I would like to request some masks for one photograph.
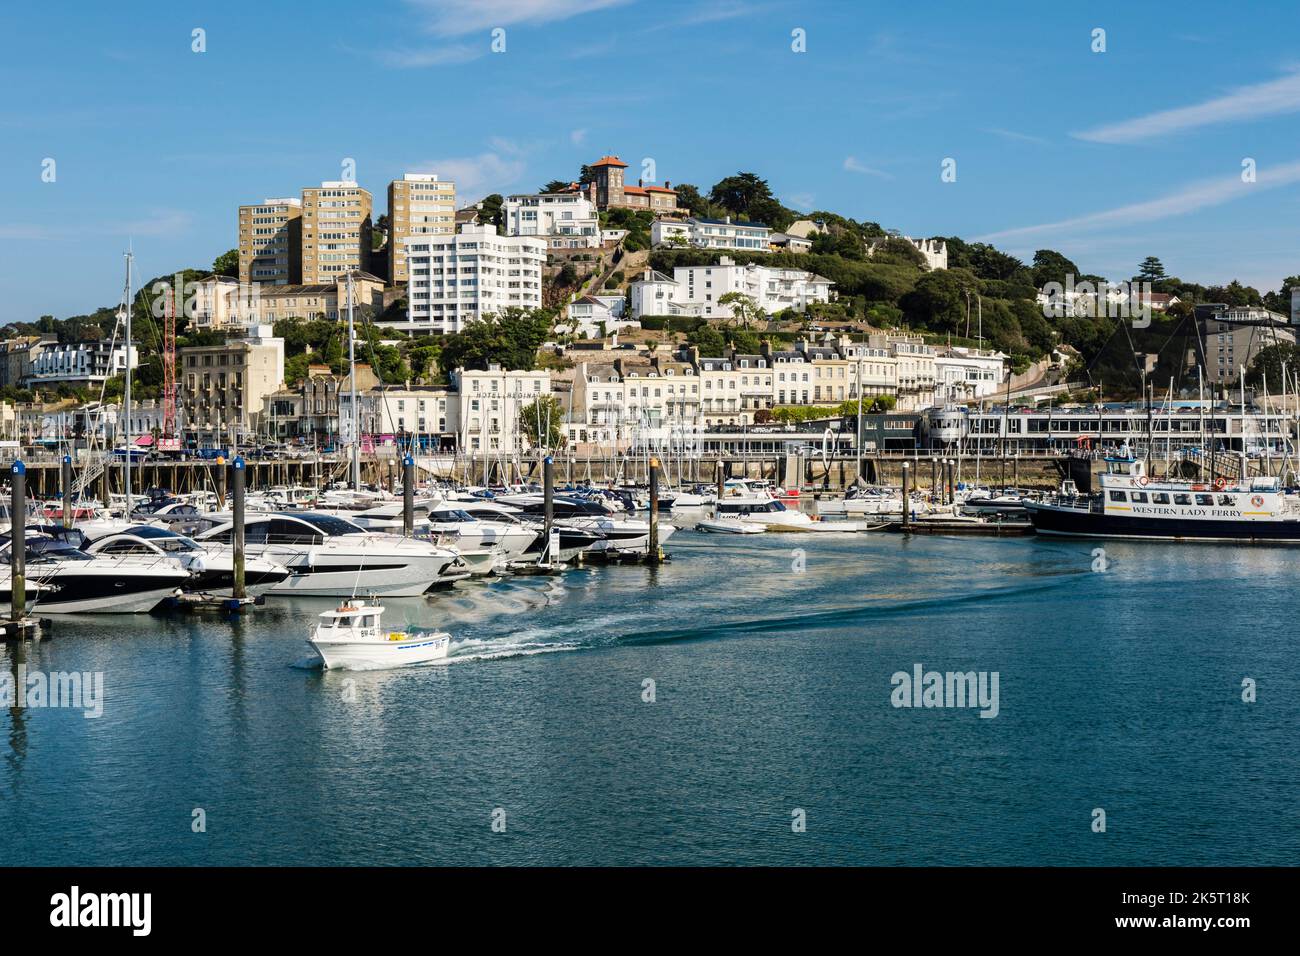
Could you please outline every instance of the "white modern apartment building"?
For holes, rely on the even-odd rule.
[[[601,230],[595,206],[588,198],[579,193],[515,194],[506,198],[502,207],[503,222],[507,235],[544,237],[549,247],[555,249],[578,248],[598,248],[602,241]]]
[[[533,371],[505,370],[494,364],[486,370],[455,369],[451,377],[459,396],[458,448],[468,453],[520,453],[527,450],[529,443],[519,424],[520,410],[533,404],[538,398],[551,395],[550,373],[543,370]]]
[[[769,314],[788,309],[804,311],[811,302],[827,302],[831,300],[833,283],[825,278],[804,270],[776,268],[754,264],[739,265],[724,255],[716,265],[676,267],[670,284],[661,273],[653,273],[631,285],[633,318],[639,318],[644,314],[689,314],[721,319],[735,317],[732,303],[720,304],[721,297],[732,292],[748,296],[760,309]]]
[[[107,340],[46,345],[32,362],[30,373],[23,382],[29,388],[63,383],[84,385],[101,384],[109,377],[124,374],[127,362],[127,350],[123,344],[113,345]],[[138,353],[134,346],[129,350],[133,368],[138,364]]]
[[[654,222],[651,228],[652,246],[686,246],[709,249],[749,251],[770,251],[771,229],[765,225],[737,220],[727,217],[723,219],[704,219],[691,217],[683,221],[661,219]]]
[[[698,306],[699,314],[707,318],[732,318],[735,310],[731,304],[719,304],[721,297],[731,292],[741,293],[752,299],[760,309],[769,314],[787,309],[804,310],[810,302],[830,302],[833,282],[810,272],[794,269],[771,268],[755,264],[738,265],[726,256],[716,265],[678,267],[673,271],[677,288],[677,301],[688,307]]]
[[[450,333],[460,331],[468,322],[512,307],[540,308],[542,301],[542,271],[546,258],[546,240],[533,236],[500,236],[493,225],[464,224],[456,235],[436,237],[418,236],[405,238],[409,271],[407,320],[392,325],[409,332]]]
[[[676,300],[679,292],[676,281],[668,275],[647,268],[640,279],[633,281],[630,285],[630,296],[631,316],[636,319],[646,315],[655,316],[698,314],[699,310]]]

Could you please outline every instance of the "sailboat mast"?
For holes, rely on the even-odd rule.
[[[348,271],[347,278],[349,360],[350,396],[352,415],[352,486],[354,491],[360,492],[360,422],[356,378],[353,280],[352,271]]]
[[[133,253],[129,251],[125,254],[126,264],[126,288],[124,297],[125,347],[124,417],[125,427],[125,455],[124,472],[125,516],[129,518],[132,511],[132,485],[131,468],[132,436],[131,413],[132,404],[131,393],[131,385],[133,368],[132,357],[132,277]],[[110,364],[112,359],[111,353],[109,357]]]

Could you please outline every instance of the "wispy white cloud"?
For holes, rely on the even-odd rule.
[[[697,3],[690,11],[664,20],[651,26],[651,30],[675,29],[731,20],[752,15],[766,9],[766,5],[754,3],[749,0],[712,0],[712,2]]]
[[[814,194],[805,192],[793,193],[783,197],[786,204],[792,208],[802,211],[809,211],[813,209],[815,204],[815,198]]]
[[[194,217],[188,211],[171,209],[155,209],[142,218],[121,222],[94,222],[63,226],[54,226],[44,223],[0,223],[0,240],[40,242],[95,237],[177,238],[190,232]]]
[[[489,46],[485,43],[477,47],[464,44],[457,44],[440,47],[414,48],[405,48],[375,51],[374,56],[382,65],[397,69],[427,68],[437,66],[462,64],[481,58],[487,51]]]
[[[869,166],[852,156],[847,156],[843,162],[843,169],[850,172],[886,179],[893,179],[894,176],[885,171]]]
[[[489,143],[490,149],[472,156],[454,157],[426,161],[416,164],[413,171],[436,173],[443,179],[455,182],[458,198],[473,201],[493,192],[502,192],[521,179],[526,169],[524,150],[514,143],[503,139],[496,139]]]
[[[570,141],[573,145],[578,146],[584,145],[587,137],[587,129],[575,129],[570,132]]]
[[[1238,88],[1230,93],[1189,106],[1156,112],[1132,119],[1100,126],[1073,134],[1076,138],[1101,143],[1128,143],[1224,122],[1233,122],[1300,111],[1300,72],[1292,72],[1276,80]]]
[[[1157,198],[1054,222],[999,231],[978,237],[980,241],[1012,241],[1024,237],[1073,230],[1124,226],[1161,220],[1248,197],[1259,191],[1276,188],[1300,181],[1300,161],[1286,164],[1260,168],[1255,183],[1244,183],[1239,176],[1195,182],[1175,192]]]
[[[1047,140],[1041,137],[1000,128],[986,128],[984,132],[1004,138],[1017,141],[1028,142],[1041,145],[1045,145]]]
[[[422,29],[431,34],[443,37],[457,37],[476,32],[519,24],[538,25],[570,18],[582,14],[624,5],[632,0],[472,0],[407,0],[407,4],[414,9],[422,20]]]

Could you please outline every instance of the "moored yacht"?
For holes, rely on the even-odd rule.
[[[190,581],[191,575],[179,562],[167,557],[141,557],[136,555],[102,556],[89,554],[76,547],[76,542],[59,533],[49,533],[33,528],[26,531],[26,578],[28,590],[28,611],[43,614],[110,613],[144,613],[152,610]],[[12,600],[11,556],[13,543],[9,533],[0,536],[0,603],[8,609]]]
[[[417,596],[433,588],[468,576],[470,572],[455,550],[439,547],[427,541],[370,532],[338,516],[310,512],[287,512],[253,515],[245,524],[245,553],[279,563],[291,571],[288,577],[270,588],[271,595],[287,594],[348,597],[359,592],[394,596]],[[197,541],[205,548],[218,545],[230,547],[234,523],[225,522],[199,535]]]
[[[230,549],[206,550],[194,540],[168,529],[149,525],[137,525],[93,539],[83,548],[88,554],[108,556],[132,555],[146,559],[173,558],[191,574],[190,580],[183,585],[183,590],[196,593],[230,595],[234,584],[234,561]],[[245,554],[245,588],[252,595],[263,593],[286,579],[290,572],[280,564]]]
[[[600,538],[589,549],[595,551],[643,550],[649,545],[649,520],[625,516],[612,510],[598,500],[590,499],[564,498],[556,496],[552,502],[553,517],[567,525],[595,532]],[[499,496],[496,501],[518,508],[522,514],[535,520],[542,519],[545,511],[544,495]],[[660,521],[658,531],[660,544],[664,543],[676,529],[665,521]]]
[[[721,519],[734,519],[759,525],[770,531],[806,531],[813,523],[812,517],[800,511],[788,508],[780,501],[773,498],[725,497],[717,503],[713,517]]]

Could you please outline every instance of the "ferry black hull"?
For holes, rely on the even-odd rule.
[[[1254,521],[1208,520],[1111,515],[1075,509],[1031,505],[1027,510],[1037,533],[1051,535],[1076,537],[1235,542],[1240,543],[1277,543],[1300,544],[1300,521]]]

